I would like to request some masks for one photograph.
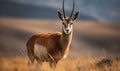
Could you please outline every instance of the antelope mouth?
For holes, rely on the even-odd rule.
[[[66,34],[70,34],[71,33],[71,29],[67,28],[68,29],[64,29],[64,33]]]

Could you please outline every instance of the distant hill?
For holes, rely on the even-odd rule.
[[[8,1],[0,1],[0,17],[12,17],[27,18],[44,18],[42,19],[49,18],[56,19],[57,17],[57,9],[45,6],[38,6],[27,4],[21,4],[16,2]],[[82,13],[81,12],[80,16],[81,14],[80,19],[82,19],[95,20],[95,18],[93,18]],[[71,14],[69,12],[66,13]]]

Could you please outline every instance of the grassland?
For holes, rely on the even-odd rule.
[[[23,57],[16,57],[12,58],[4,58],[0,59],[0,71],[120,71],[120,59],[118,58],[113,59],[107,58],[73,58],[61,60],[58,64],[56,68],[50,68],[48,63],[46,62],[42,64],[42,66],[37,64],[37,62],[35,62],[33,66],[28,66],[27,63],[27,58]]]

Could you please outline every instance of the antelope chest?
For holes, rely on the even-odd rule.
[[[67,47],[64,53],[63,58],[64,60],[67,56],[69,51],[69,47]]]

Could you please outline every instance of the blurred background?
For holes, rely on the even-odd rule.
[[[62,10],[62,0],[0,0],[0,57],[4,57],[21,56],[26,56],[26,42],[32,34],[37,33],[50,33],[58,31],[61,32],[61,27],[62,25],[60,20],[58,19],[57,14],[57,10],[63,11]],[[100,56],[104,57],[105,56],[120,56],[120,0],[75,0],[76,3],[75,8],[75,12],[80,9],[80,17],[76,21],[74,25],[74,30],[72,43],[70,47],[70,52],[68,58],[79,57],[85,57],[96,56],[94,57]],[[65,5],[65,9],[68,16],[70,15],[72,8],[72,0],[66,0]]]

